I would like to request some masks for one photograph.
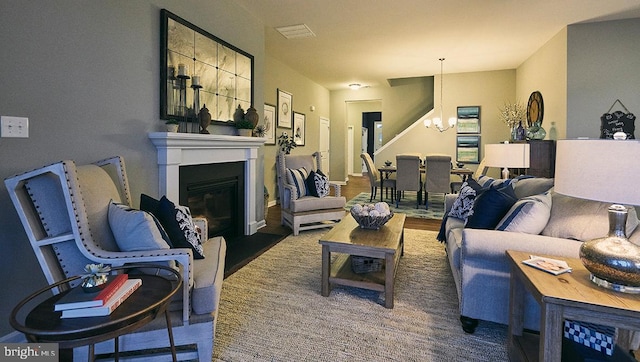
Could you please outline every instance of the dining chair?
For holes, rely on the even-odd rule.
[[[381,196],[382,200],[382,193],[384,188],[391,188],[392,194],[391,201],[393,202],[396,184],[396,180],[394,179],[384,178],[376,167],[371,157],[368,153],[361,153],[361,157],[365,163],[370,184],[371,190],[370,202],[372,202],[374,198],[376,198],[377,193],[377,189],[380,188]]]
[[[485,159],[482,159],[476,170],[471,177],[475,180],[476,180],[481,176],[486,175],[488,168],[486,165]],[[462,185],[463,181],[454,181],[452,182],[451,183],[451,193],[457,193],[460,189]]]
[[[396,207],[398,207],[400,199],[405,191],[417,191],[417,209],[422,202],[421,198],[422,194],[422,185],[420,168],[421,156],[418,154],[398,154],[396,157]]]
[[[433,154],[425,156],[425,170],[426,174],[424,187],[425,193],[425,205],[428,209],[428,196],[429,192],[446,194],[450,191],[451,175],[451,156],[447,155]]]

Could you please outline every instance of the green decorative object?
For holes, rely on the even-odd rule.
[[[546,136],[546,132],[542,126],[541,125],[541,121],[536,121],[532,126],[527,129],[526,138],[532,140],[543,140]]]

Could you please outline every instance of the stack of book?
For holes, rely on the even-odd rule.
[[[106,286],[100,291],[92,293],[87,293],[79,286],[72,289],[55,304],[55,311],[62,311],[61,318],[72,318],[85,317],[106,316],[110,314],[137,289],[142,285],[142,279],[129,279],[127,273],[110,276]]]

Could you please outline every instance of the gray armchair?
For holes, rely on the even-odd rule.
[[[429,192],[446,194],[450,191],[451,175],[451,156],[447,155],[442,155],[432,154],[425,157],[425,169],[426,173],[425,182],[425,203],[427,209],[428,207],[428,196]]]
[[[396,156],[396,207],[399,207],[399,202],[405,191],[417,191],[417,209],[422,202],[421,198],[422,194],[422,185],[420,169],[420,160],[421,156],[418,154],[400,154]]]
[[[178,266],[183,279],[183,290],[169,307],[175,345],[192,359],[211,361],[220,294],[223,280],[226,245],[223,237],[203,238],[204,259],[194,260],[192,250],[184,248],[134,251],[120,251],[109,223],[108,212],[110,201],[131,205],[131,200],[124,160],[118,156],[88,165],[77,166],[73,161],[63,161],[5,179],[5,184],[42,270],[50,285],[72,276],[84,274],[84,266],[89,263],[100,263],[118,266],[134,263],[163,263]],[[161,351],[170,345],[164,319],[159,318],[136,332],[118,337],[120,352],[148,350]],[[95,354],[113,353],[114,340],[95,344]],[[87,360],[89,347],[74,348],[74,360]],[[200,220],[201,230],[207,230],[204,220]],[[157,354],[147,360],[158,358]]]
[[[276,161],[277,178],[281,207],[281,224],[291,228],[294,235],[298,235],[300,231],[320,228],[331,227],[345,216],[346,198],[340,195],[340,185],[329,183],[328,186],[334,190],[334,195],[321,197],[309,196],[306,192],[305,178],[300,174],[294,177],[290,170],[298,170],[304,168],[307,174],[313,171],[321,171],[320,153],[316,152],[312,155],[287,155],[282,153],[278,154]]]
[[[392,194],[392,203],[393,201],[393,195],[395,191],[396,180],[392,179],[387,179],[383,178],[378,170],[375,166],[373,161],[368,153],[362,153],[361,157],[365,163],[366,166],[371,189],[370,203],[376,198],[377,190],[379,187],[382,196],[383,188],[391,188]]]

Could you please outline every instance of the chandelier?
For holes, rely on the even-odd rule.
[[[450,117],[448,120],[448,125],[445,127],[443,123],[443,63],[446,58],[439,58],[441,63],[440,92],[440,110],[439,108],[440,117],[436,117],[432,119],[425,119],[423,122],[425,127],[429,128],[433,125],[438,131],[443,132],[451,128],[455,127],[457,121],[457,117]]]

